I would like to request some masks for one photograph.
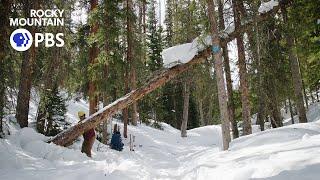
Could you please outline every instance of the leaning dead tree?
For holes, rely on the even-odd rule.
[[[141,87],[137,89],[132,91],[126,95],[105,107],[98,112],[92,115],[80,123],[57,135],[50,141],[58,145],[64,146],[69,144],[87,130],[95,127],[102,122],[108,119],[113,115],[119,111],[125,108],[134,102],[140,99],[157,88],[161,86],[170,80],[188,69],[195,64],[201,63],[204,59],[210,55],[210,50],[206,50],[201,52],[196,56],[189,62],[185,64],[180,64],[168,69],[164,69],[156,72],[150,80],[146,84]]]
[[[209,47],[204,50],[198,53],[193,59],[188,62],[184,64],[179,64],[173,67],[167,69],[163,69],[158,71],[141,87],[137,89],[132,91],[121,98],[110,104],[105,107],[99,111],[93,114],[83,121],[60,133],[48,141],[58,145],[65,146],[69,145],[78,137],[86,131],[92,128],[94,128],[102,122],[107,120],[119,111],[125,108],[134,102],[142,98],[146,95],[164,84],[183,72],[184,72],[190,68],[194,65],[202,62],[211,55],[211,47]],[[255,23],[260,22],[266,19],[272,15],[280,9],[278,5],[271,10],[265,13],[259,15],[252,20],[247,22],[239,27],[234,31],[227,34],[222,32],[220,36],[222,42],[228,42],[234,39],[239,33],[243,33],[253,26]]]

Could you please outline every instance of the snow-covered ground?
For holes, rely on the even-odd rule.
[[[70,147],[66,148],[43,142],[48,138],[37,133],[31,128],[18,129],[13,122],[9,123],[10,129],[12,134],[5,139],[0,139],[0,179],[18,180],[23,179],[31,180],[56,179],[62,180],[105,179],[187,179],[234,179],[238,180],[247,179],[317,179],[320,175],[320,103],[312,105],[309,109],[308,117],[312,122],[305,124],[295,124],[281,128],[268,130],[239,138],[233,141],[228,151],[221,151],[221,135],[220,126],[208,126],[189,130],[187,138],[180,138],[180,131],[166,124],[162,124],[164,130],[158,130],[142,124],[136,127],[128,126],[129,134],[135,135],[135,151],[129,151],[128,140],[124,140],[126,145],[124,151],[120,152],[112,150],[96,141],[94,147],[92,160],[80,152],[81,138]],[[69,121],[75,123],[77,119],[76,114],[79,109],[87,111],[87,105],[85,101],[76,101],[70,100],[67,115]]]

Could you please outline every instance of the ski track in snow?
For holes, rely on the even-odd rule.
[[[180,138],[180,131],[162,122],[164,130],[159,130],[143,125],[128,127],[129,134],[136,135],[135,152],[129,151],[128,140],[124,140],[125,148],[122,152],[112,150],[96,141],[94,146],[93,159],[88,158],[80,152],[82,140],[80,137],[69,149],[43,142],[48,138],[36,132],[31,128],[18,129],[14,123],[9,124],[13,134],[6,139],[0,139],[0,179],[18,180],[22,179],[33,180],[43,179],[50,180],[56,179],[67,180],[106,179],[181,179],[204,179],[234,179],[238,180],[255,179],[318,179],[320,164],[320,103],[312,105],[309,109],[308,117],[313,123],[289,125],[291,121],[287,118],[285,121],[288,126],[256,133],[236,139],[231,143],[228,151],[220,151],[221,144],[221,133],[220,126],[207,126],[189,130],[187,138]],[[70,122],[77,123],[76,113],[78,109],[87,111],[86,101],[69,101],[67,118]],[[284,117],[289,117],[286,113],[282,112]],[[115,121],[122,127],[122,123]]]

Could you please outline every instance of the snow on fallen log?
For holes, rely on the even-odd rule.
[[[183,64],[188,62],[194,58],[199,52],[201,52],[211,46],[212,46],[212,39],[210,35],[206,35],[204,36],[200,36],[194,39],[191,43],[187,43],[178,45],[165,49],[162,51],[163,65],[165,68],[169,68],[174,66],[178,64]],[[222,39],[227,37],[232,33],[235,31],[235,27],[232,25],[227,28],[223,31],[219,33],[219,35]]]
[[[163,66],[167,68],[173,67],[174,66],[178,64],[186,63],[193,59],[198,53],[206,49],[207,47],[212,45],[211,36],[206,36],[203,38],[204,37],[199,37],[195,39],[190,43],[187,43],[171,47],[167,49],[163,50],[162,54],[163,62]]]
[[[271,0],[267,2],[263,2],[260,6],[258,10],[259,13],[264,13],[268,12],[274,8],[274,7],[279,5],[279,2],[276,0]]]

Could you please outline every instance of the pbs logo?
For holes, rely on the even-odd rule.
[[[32,34],[27,30],[25,29],[17,29],[11,34],[10,39],[10,43],[13,48],[18,51],[25,51],[29,49],[32,46],[33,40]]]
[[[32,35],[28,30],[24,29],[18,29],[14,31],[13,32],[10,37],[10,43],[13,48],[18,51],[25,51],[29,49],[32,45],[34,40],[34,43],[35,47],[39,47],[39,43],[44,43],[44,47],[50,48],[51,47],[62,47],[64,46],[64,42],[63,38],[64,34],[62,33],[53,34],[51,33],[34,33],[34,39]]]

